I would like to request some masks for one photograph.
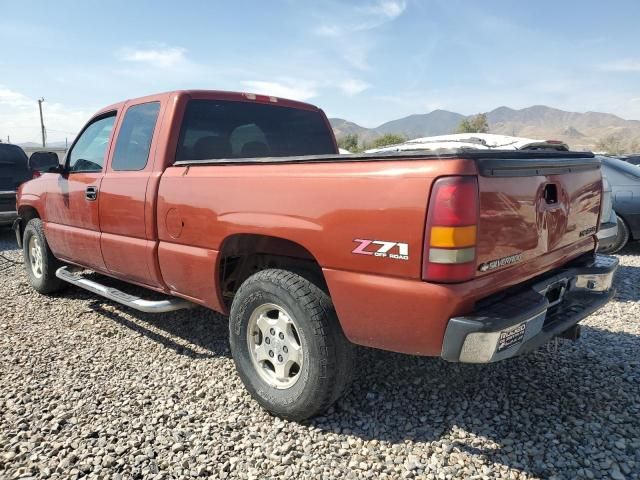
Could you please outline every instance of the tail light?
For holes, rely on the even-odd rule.
[[[430,198],[426,223],[422,276],[425,281],[451,283],[469,280],[475,275],[476,258],[477,227],[479,215],[479,199],[477,178],[473,176],[453,176],[438,178],[434,183]]]

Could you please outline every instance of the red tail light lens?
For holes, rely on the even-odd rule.
[[[450,283],[461,282],[471,279],[475,275],[476,261],[477,226],[479,215],[479,198],[477,176],[453,176],[439,178],[434,182],[430,198],[426,223],[422,276],[427,281]]]
[[[477,205],[478,193],[478,187],[476,177],[445,177],[436,180],[431,197],[432,202],[434,201],[437,203],[430,203],[429,208],[432,215],[430,219],[432,226],[462,226],[475,225],[478,217]]]

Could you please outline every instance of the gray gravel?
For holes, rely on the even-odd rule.
[[[589,478],[640,479],[640,245],[623,251],[615,301],[584,322],[583,337],[578,343],[562,342],[557,354],[542,350],[508,362],[487,366],[449,364],[438,359],[420,358],[363,349],[353,390],[326,415],[303,424],[278,420],[256,407],[236,376],[229,352],[226,320],[204,309],[154,316],[133,312],[72,288],[58,297],[46,298],[30,290],[21,267],[6,260],[21,261],[10,231],[0,231],[0,478],[36,477],[159,478],[211,477],[216,478]]]

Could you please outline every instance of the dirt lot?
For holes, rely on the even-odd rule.
[[[491,366],[449,364],[438,359],[420,358],[362,349],[353,390],[326,415],[303,424],[279,420],[262,411],[243,389],[230,358],[226,320],[204,309],[153,316],[132,311],[73,288],[56,297],[43,297],[30,290],[20,265],[21,257],[10,231],[1,230],[0,239],[0,478],[36,477],[155,478],[209,477],[214,478],[591,478],[640,478],[640,246],[630,247],[622,254],[615,301],[584,322],[583,337],[578,343],[561,342],[557,354],[543,349],[523,357]]]

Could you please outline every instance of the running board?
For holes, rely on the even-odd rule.
[[[113,301],[143,312],[152,313],[161,313],[184,309],[193,308],[194,304],[185,300],[174,298],[163,300],[146,300],[126,293],[114,288],[106,286],[91,280],[87,279],[80,275],[69,271],[67,267],[61,267],[56,272],[57,277],[69,283],[92,292]]]

